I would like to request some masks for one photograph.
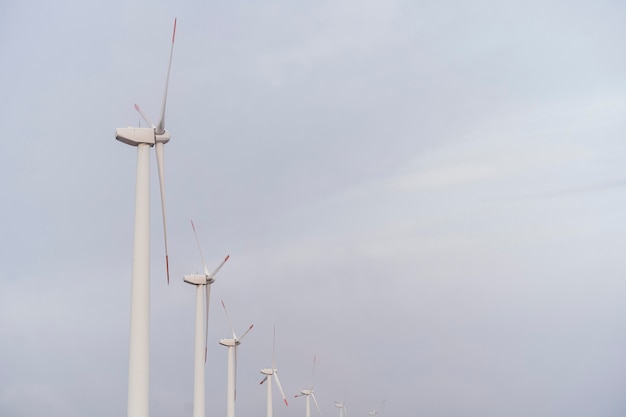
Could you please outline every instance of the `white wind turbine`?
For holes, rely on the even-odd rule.
[[[312,398],[320,416],[322,416],[320,408],[315,396],[313,388],[316,361],[316,357],[314,355],[313,368],[313,373],[310,387],[306,389],[301,390],[300,394],[296,394],[294,397],[298,397],[305,396],[306,400],[305,402],[306,408],[306,412],[305,416],[310,417],[310,399]]]
[[[383,411],[381,410],[383,409],[385,404],[385,400],[383,400],[378,408],[379,409],[375,409],[367,413],[372,417],[376,417],[378,415],[379,411]]]
[[[340,401],[342,402],[335,401],[334,404],[339,410],[339,417],[347,417],[347,410],[346,406],[345,401]]]
[[[196,286],[195,328],[194,369],[194,390],[193,417],[205,417],[205,374],[204,363],[206,362],[208,329],[209,308],[211,285],[215,280],[216,275],[229,258],[228,255],[213,272],[209,273],[204,260],[200,244],[193,221],[191,223],[198,248],[200,253],[204,274],[184,275],[184,281],[188,283]],[[203,318],[203,305],[204,303],[205,314]]]
[[[228,339],[221,339],[219,343],[228,348],[227,394],[227,413],[226,417],[235,417],[236,386],[237,366],[238,351],[238,347],[243,339],[253,327],[252,323],[247,330],[239,337],[236,336],[234,329],[223,300],[222,299],[222,304],[227,317],[232,334],[232,338]]]
[[[272,368],[267,368],[261,369],[261,373],[265,375],[264,379],[259,383],[262,384],[267,381],[267,417],[273,417],[272,398],[272,379],[274,380],[280,392],[284,402],[287,407],[288,403],[282,387],[279,380],[277,371],[275,363],[275,327],[274,329],[274,340],[273,345],[272,364]]]
[[[116,128],[116,139],[129,145],[137,147],[137,168],[132,277],[131,298],[130,346],[129,353],[128,403],[127,413],[129,417],[147,417],[149,413],[149,350],[150,272],[150,201],[149,194],[150,148],[155,145],[160,185],[164,233],[167,279],[169,284],[169,274],[164,191],[163,147],[170,139],[170,134],[165,128],[165,110],[176,28],[176,19],[175,19],[168,67],[160,119],[155,127],[136,103],[135,108],[151,127],[147,128]]]

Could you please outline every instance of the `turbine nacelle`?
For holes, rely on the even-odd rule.
[[[301,391],[301,395],[310,395],[314,392],[313,391],[312,389],[304,389],[302,390]]]
[[[137,146],[140,144],[148,144],[153,146],[157,143],[167,143],[170,139],[170,133],[166,129],[163,134],[160,135],[156,134],[155,128],[142,128],[128,127],[126,128],[116,128],[116,139],[119,141],[132,146]]]
[[[204,285],[211,284],[215,281],[214,277],[209,278],[209,276],[208,275],[200,274],[191,274],[189,275],[184,275],[183,280],[188,283],[194,285]]]
[[[276,371],[276,369],[263,368],[265,369],[261,369],[260,372],[265,375],[274,375],[274,374]]]
[[[218,341],[221,345],[229,347],[233,347],[241,344],[240,339],[222,339]]]

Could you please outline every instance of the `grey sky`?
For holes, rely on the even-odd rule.
[[[154,120],[159,112],[173,18],[179,18],[166,121],[173,138],[165,148],[167,208],[172,284],[166,286],[156,167],[152,161],[152,287],[151,416],[190,416],[192,400],[194,290],[181,279],[201,267],[189,221],[194,218],[208,264],[232,255],[213,288],[207,371],[207,415],[225,413],[226,351],[216,340],[228,336],[228,325],[218,300],[225,299],[237,331],[256,324],[240,349],[237,414],[251,417],[265,414],[265,391],[259,370],[271,364],[272,326],[277,327],[277,365],[291,405],[275,409],[276,417],[304,416],[304,400],[291,397],[310,383],[313,354],[317,354],[315,389],[325,417],[339,413],[331,401],[345,399],[350,417],[362,416],[386,399],[385,416],[623,416],[626,411],[626,327],[624,242],[626,121],[625,7],[616,2],[515,1],[445,2],[358,1],[286,2],[114,2],[4,2],[0,7],[1,99],[0,186],[4,193],[0,273],[0,416],[109,416],[126,414],[129,309],[136,150],[114,140],[114,128],[139,123],[132,103],[139,103]]]

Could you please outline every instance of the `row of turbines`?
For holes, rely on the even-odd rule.
[[[211,286],[215,282],[217,274],[230,257],[228,255],[211,273],[207,267],[194,223],[191,221],[192,228],[200,256],[204,274],[185,275],[183,281],[196,286],[194,354],[194,388],[193,417],[205,417],[205,399],[204,392],[205,370],[204,366],[207,358],[209,308],[210,302]],[[235,417],[236,385],[238,348],[243,339],[253,327],[252,323],[241,336],[237,336],[225,305],[222,299],[222,305],[232,333],[232,338],[219,340],[220,344],[228,348],[227,382],[227,417]],[[275,358],[275,349],[276,331],[274,326],[272,357],[272,367],[261,369],[261,373],[265,375],[259,384],[267,382],[266,413],[267,417],[273,417],[272,387],[274,383],[279,391],[285,406],[289,405],[279,378]],[[313,387],[315,378],[316,360],[314,355],[311,384],[293,397],[305,397],[305,417],[311,417],[311,400],[312,400],[320,416],[322,415]],[[339,417],[347,417],[347,409],[345,401],[335,401],[334,405],[339,409]],[[384,400],[380,407],[369,412],[370,417],[377,417],[384,406]]]
[[[204,381],[205,377],[204,367],[207,357],[209,308],[210,302],[211,286],[215,283],[217,274],[230,257],[226,256],[213,272],[209,272],[205,262],[203,253],[195,226],[192,220],[191,224],[200,256],[204,274],[185,275],[183,279],[188,283],[196,286],[195,320],[194,375],[194,386],[193,417],[205,417]],[[219,340],[220,344],[228,348],[227,382],[227,417],[235,417],[235,412],[238,347],[244,338],[253,328],[252,323],[241,336],[237,336],[223,299],[221,302],[232,334],[232,338]],[[273,417],[272,387],[274,383],[279,391],[285,406],[289,405],[278,375],[275,358],[275,350],[276,330],[274,326],[272,357],[272,367],[261,369],[260,372],[265,375],[259,384],[267,382],[266,411],[267,417]],[[312,400],[320,416],[322,415],[313,387],[315,378],[316,362],[315,355],[313,361],[313,368],[310,385],[294,397],[305,397],[305,403],[306,417],[311,417],[311,400]],[[347,409],[345,401],[335,401],[334,405],[339,409],[339,417],[347,417]],[[380,407],[369,412],[370,417],[377,417],[384,404],[384,400]]]
[[[149,127],[129,127],[116,129],[115,136],[118,141],[137,148],[135,211],[133,241],[129,359],[127,416],[132,417],[149,417],[150,339],[150,198],[150,148],[155,149],[160,188],[165,248],[165,266],[168,285],[170,281],[167,235],[164,178],[164,145],[170,141],[170,132],[165,129],[165,117],[168,88],[176,33],[176,18],[173,28],[169,59],[159,122],[155,125],[136,103],[136,110]],[[210,291],[217,273],[228,260],[228,256],[211,272],[207,269],[195,226],[192,221],[192,227],[202,262],[203,274],[184,275],[183,281],[196,286],[194,361],[194,384],[193,417],[205,417],[205,368],[207,349]],[[227,405],[227,417],[235,417],[236,382],[238,347],[254,325],[249,326],[240,336],[236,335],[225,306],[222,302],[232,333],[232,338],[221,339],[219,343],[228,348]],[[267,416],[272,417],[272,382],[276,385],[286,406],[287,400],[279,379],[273,354],[272,367],[260,370],[265,376],[261,383],[267,382]],[[311,398],[321,416],[321,412],[314,394],[313,381],[309,387],[300,391],[296,397],[305,396],[306,417],[310,417]],[[344,401],[335,403],[341,417],[347,417],[346,405]],[[370,417],[377,417],[384,403],[379,408],[369,412]]]

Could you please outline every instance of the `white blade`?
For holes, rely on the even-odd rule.
[[[276,332],[275,325],[274,323],[273,336],[273,343],[272,362],[272,368],[275,373],[276,368],[275,361],[275,338]]]
[[[205,263],[199,240],[195,227],[195,226],[192,219],[191,223],[194,234],[199,251],[200,252],[201,260],[205,275],[209,275],[208,270]]]
[[[233,326],[224,303],[223,300],[221,300],[225,313],[227,317],[228,322],[231,329],[233,339],[237,339]]]
[[[174,44],[176,28],[176,18],[174,21],[174,25],[170,55],[167,74],[166,79],[164,94],[162,105],[161,115],[160,120],[156,129],[156,133],[160,135],[164,134],[165,128],[164,129],[165,117],[166,103],[167,97],[168,87],[170,72],[172,60]]]
[[[313,392],[310,394],[314,402],[320,416],[321,417],[322,415],[319,405]]]
[[[237,339],[237,342],[240,343],[243,339],[250,331],[253,327],[253,324],[251,324],[247,330]]]
[[[148,125],[153,128],[155,127],[151,120],[149,118],[143,111],[139,106],[140,105],[136,104],[134,106],[136,110]]]
[[[316,355],[314,355],[313,367],[311,383],[310,389],[312,390],[314,382],[315,371],[316,365]]]
[[[215,276],[226,262],[228,261],[230,256],[228,254],[225,258],[215,270],[210,274],[208,274],[208,277],[211,278],[215,277]],[[205,269],[206,271],[206,266]]]
[[[157,142],[155,146],[160,186],[163,221],[164,232],[165,250],[166,264],[167,282],[169,285],[169,269],[168,248],[167,239],[166,216],[165,202],[164,179],[164,168],[163,143]]]
[[[206,364],[207,356],[208,336],[208,332],[209,310],[210,294],[211,288],[211,284],[206,284],[206,292],[205,305],[206,309],[205,314],[205,362]]]
[[[273,373],[276,384],[280,392],[284,402],[287,407],[288,405],[288,403],[283,389],[280,383],[276,369],[275,371],[274,369]]]

